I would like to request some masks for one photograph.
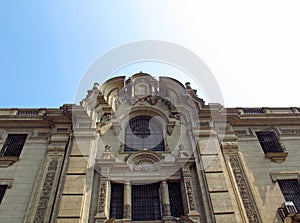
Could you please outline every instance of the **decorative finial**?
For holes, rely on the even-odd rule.
[[[93,90],[98,90],[99,88],[99,83],[97,83],[95,82],[93,86]]]
[[[191,87],[190,82],[186,82],[185,87],[186,85],[186,89],[191,89]]]

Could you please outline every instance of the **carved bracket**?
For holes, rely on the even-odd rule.
[[[175,126],[175,122],[174,121],[172,122],[168,122],[167,125],[167,132],[169,136],[171,136],[174,128]]]
[[[227,153],[238,153],[239,149],[238,148],[238,143],[236,142],[223,142],[221,143],[222,149],[223,151]]]
[[[115,122],[113,122],[113,129],[116,136],[118,136],[120,134],[121,130],[121,125],[119,123]]]

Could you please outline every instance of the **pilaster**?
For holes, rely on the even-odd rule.
[[[28,217],[28,222],[40,223],[49,222],[53,214],[55,214],[52,209],[55,202],[58,184],[59,184],[60,176],[62,169],[62,165],[64,160],[65,152],[66,147],[68,142],[68,137],[65,137],[65,143],[61,137],[56,135],[51,135],[51,140],[47,152],[41,174],[41,183],[37,189],[37,193],[33,204],[31,214],[29,219]]]
[[[188,207],[187,213],[188,211],[187,216],[191,219],[196,223],[199,223],[200,221],[200,215],[196,208],[195,198],[193,188],[192,178],[190,170],[190,163],[186,163],[182,168],[182,178],[185,194],[185,196],[187,200],[187,209]]]
[[[109,182],[108,178],[104,177],[100,177],[99,184],[98,205],[97,203],[97,213],[95,217],[95,223],[101,223],[105,222],[108,219],[109,215],[109,198],[108,196],[109,192],[108,193],[109,187]]]
[[[242,161],[240,157],[239,152],[238,144],[235,140],[230,141],[222,142],[222,148],[223,154],[225,158],[226,163],[233,186],[235,193],[237,202],[244,222],[255,223],[260,223],[262,222],[259,211],[254,198],[253,194],[252,189],[249,184],[247,177],[245,173]]]
[[[130,182],[125,182],[124,187],[124,198],[123,215],[123,222],[131,222],[131,186]]]
[[[169,193],[167,181],[163,180],[164,181],[161,181],[162,198],[162,210],[163,216],[171,216],[170,204]]]

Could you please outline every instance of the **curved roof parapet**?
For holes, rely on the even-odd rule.
[[[145,76],[149,77],[154,78],[153,76],[147,73],[145,73],[141,71],[139,73],[135,73],[135,74],[131,76],[131,79],[133,79],[141,77],[145,77]]]

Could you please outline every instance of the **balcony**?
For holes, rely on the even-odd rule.
[[[279,209],[278,207],[278,213],[283,223],[299,223],[300,221],[300,213],[297,209],[293,202],[292,201],[288,201],[283,203]]]

